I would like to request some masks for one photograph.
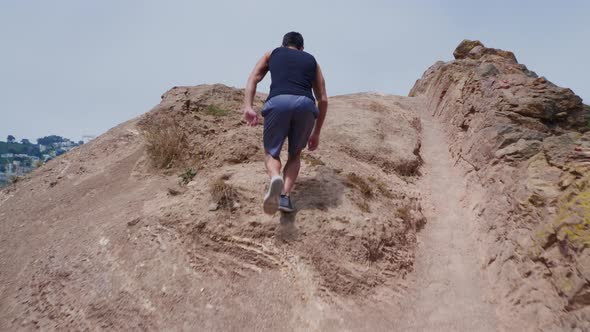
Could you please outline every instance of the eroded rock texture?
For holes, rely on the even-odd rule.
[[[486,255],[483,264],[493,288],[494,299],[499,305],[499,316],[504,317],[507,326],[522,325],[532,329],[552,330],[590,330],[590,139],[589,108],[570,89],[559,87],[520,64],[512,52],[487,48],[481,42],[464,40],[454,51],[455,61],[437,63],[430,67],[412,89],[410,96],[423,97],[433,115],[443,121],[456,164],[465,166],[470,185],[470,203],[481,224]]]

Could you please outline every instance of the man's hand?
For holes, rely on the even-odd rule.
[[[311,135],[308,142],[308,148],[311,152],[312,151],[316,150],[319,145],[320,138],[320,134],[314,131]]]
[[[256,111],[251,107],[246,107],[244,110],[244,119],[248,125],[252,126],[256,126],[258,123],[258,115]]]

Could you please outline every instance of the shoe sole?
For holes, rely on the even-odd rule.
[[[283,179],[279,177],[274,177],[271,181],[268,191],[264,199],[263,206],[263,211],[267,214],[271,215],[277,212],[279,203],[279,197],[283,189],[284,184]]]

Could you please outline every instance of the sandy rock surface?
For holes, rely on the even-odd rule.
[[[590,202],[588,198],[590,166],[590,128],[588,107],[571,90],[557,86],[518,63],[511,52],[485,48],[479,41],[463,41],[454,53],[457,60],[446,63],[439,62],[427,70],[409,95],[424,98],[432,115],[441,122],[449,139],[450,150],[457,165],[462,165],[468,180],[472,213],[480,218],[481,239],[485,241],[486,258],[483,264],[493,289],[492,296],[498,304],[499,315],[512,327],[519,320],[522,328],[552,331],[573,329],[590,330],[590,276],[588,270],[590,251]]]
[[[330,98],[331,117],[322,137],[322,145],[318,152],[305,153],[301,174],[293,198],[297,214],[265,216],[260,208],[268,180],[262,162],[261,127],[249,128],[240,121],[243,91],[219,85],[175,88],[165,93],[160,104],[142,117],[120,125],[95,140],[43,166],[28,177],[3,192],[0,217],[0,244],[4,249],[0,257],[0,329],[104,329],[241,330],[271,330],[364,328],[362,317],[373,317],[382,330],[392,325],[389,315],[398,305],[396,297],[381,297],[385,288],[389,295],[402,292],[404,277],[412,271],[417,229],[425,223],[415,182],[419,176],[420,154],[419,119],[411,111],[410,98],[361,94]],[[166,169],[155,168],[146,149],[145,129],[164,126],[183,132],[183,150]],[[215,201],[211,191],[216,180],[234,189],[229,202]],[[197,174],[185,184],[179,185],[180,175],[190,168]]]

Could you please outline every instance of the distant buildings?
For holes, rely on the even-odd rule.
[[[32,144],[29,140],[23,139],[19,144],[11,134],[11,139],[6,142],[0,141],[0,187],[10,182],[13,177],[22,176],[30,172],[37,167],[42,162],[46,162],[73,149],[90,140],[95,137],[88,136],[84,136],[84,141],[74,142],[66,138],[54,135],[44,137],[37,140],[39,144]]]

